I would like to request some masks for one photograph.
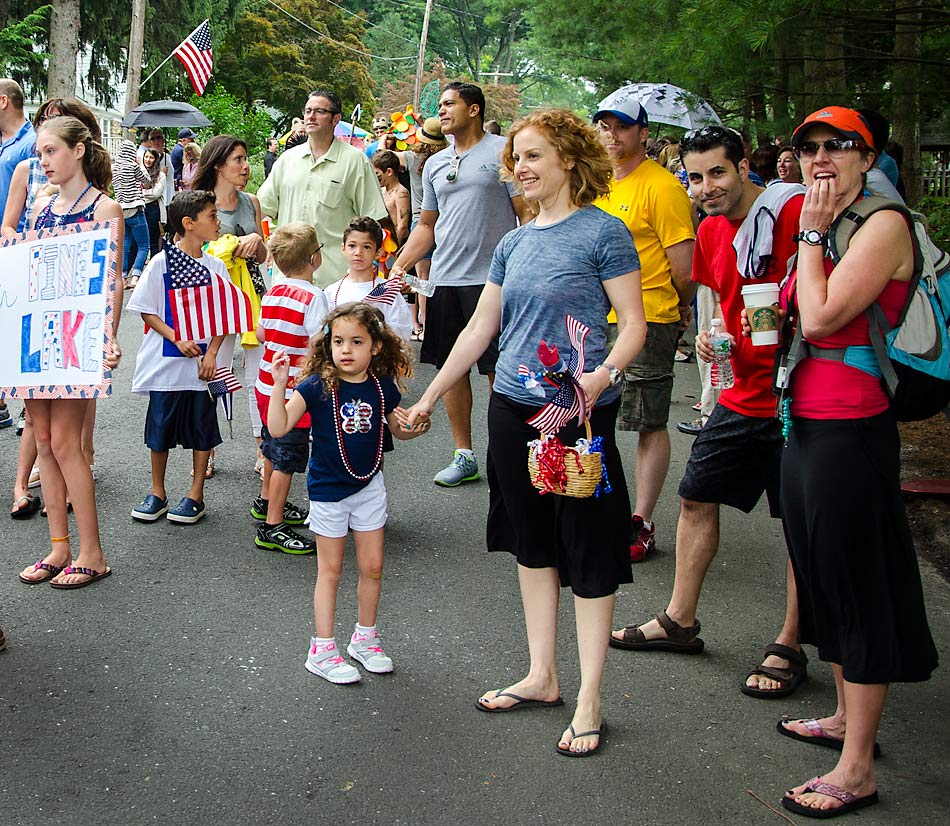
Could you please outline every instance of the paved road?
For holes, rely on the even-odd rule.
[[[713,566],[700,610],[708,652],[700,657],[610,651],[604,712],[611,731],[600,756],[570,762],[554,754],[554,743],[570,718],[570,708],[497,715],[478,713],[472,702],[482,691],[514,682],[527,666],[515,570],[510,558],[482,551],[487,488],[484,482],[445,492],[429,481],[448,458],[448,429],[443,413],[429,437],[398,446],[385,471],[391,500],[381,626],[398,671],[347,687],[333,687],[304,671],[316,561],[256,550],[247,506],[255,493],[246,409],[239,404],[236,435],[218,451],[218,471],[206,490],[210,516],[196,526],[138,525],[127,514],[148,490],[147,454],[141,442],[146,400],[129,395],[132,359],[141,327],[128,318],[122,337],[127,358],[112,400],[100,404],[96,475],[103,536],[114,577],[77,593],[21,585],[14,572],[43,554],[48,538],[44,520],[4,523],[0,619],[10,641],[0,663],[0,826],[47,824],[452,824],[763,824],[784,822],[749,793],[775,806],[785,789],[833,766],[833,753],[780,738],[773,729],[780,715],[813,715],[833,708],[831,671],[815,661],[803,692],[788,701],[757,701],[740,695],[737,686],[777,629],[783,596],[784,554],[778,525],[760,507],[751,517],[725,513],[722,551]],[[860,815],[863,824],[946,824],[950,678],[945,667],[927,684],[894,687],[882,726],[881,805]],[[619,595],[618,621],[639,621],[664,606],[672,580],[677,481],[682,473],[691,440],[674,432],[674,462],[658,515],[659,554],[635,568],[635,582]],[[938,647],[949,649],[950,589],[925,569],[925,588]],[[561,617],[563,694],[571,698],[578,685],[570,601],[565,599]],[[679,364],[673,419],[687,419],[696,383],[695,366]],[[339,603],[339,634],[347,634],[355,616],[355,567],[350,559]],[[181,451],[169,464],[169,497],[184,495],[189,459]],[[17,441],[10,430],[0,432],[0,478],[12,479]],[[478,393],[477,443],[484,452],[484,393]],[[625,455],[632,456],[634,439],[621,434]],[[304,502],[305,487],[298,479],[293,496]],[[422,366],[416,388],[433,375]]]

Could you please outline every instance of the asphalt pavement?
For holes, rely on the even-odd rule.
[[[2,521],[4,576],[0,581],[0,621],[9,641],[0,658],[0,826],[148,824],[415,824],[639,824],[775,824],[805,821],[778,814],[783,791],[833,767],[835,753],[782,738],[774,730],[780,716],[818,716],[834,709],[831,670],[812,657],[809,680],[792,699],[764,701],[745,697],[737,689],[778,629],[783,611],[785,554],[779,525],[761,504],[751,516],[724,510],[721,549],[710,571],[699,612],[708,649],[700,656],[609,651],[602,709],[610,730],[599,754],[587,759],[563,760],[553,748],[570,717],[578,680],[572,601],[566,591],[561,605],[559,662],[566,707],[489,715],[474,708],[480,693],[517,681],[528,665],[515,566],[510,556],[484,552],[485,481],[445,491],[430,481],[452,456],[447,420],[441,407],[428,436],[398,445],[385,464],[390,507],[380,628],[397,671],[350,686],[332,686],[305,671],[316,560],[255,549],[249,503],[258,493],[245,397],[238,397],[234,432],[217,451],[216,472],[205,488],[209,516],[194,526],[134,523],[128,513],[149,491],[148,456],[142,438],[146,401],[129,390],[141,325],[129,317],[120,336],[126,356],[111,399],[99,403],[95,471],[101,530],[113,577],[74,593],[20,584],[15,573],[47,552],[46,520]],[[950,676],[945,666],[926,684],[893,686],[880,730],[879,805],[859,813],[862,824],[946,824],[950,819],[945,780],[950,758]],[[634,581],[618,597],[617,624],[644,620],[666,605],[672,582],[678,485],[692,440],[674,430],[672,467],[656,513],[658,553],[634,568]],[[950,645],[950,588],[922,566],[931,625],[941,653]],[[691,419],[698,383],[695,364],[679,364],[670,423]],[[338,602],[338,639],[344,640],[355,620],[355,563],[349,554]],[[190,455],[177,450],[168,465],[169,498],[176,501],[187,489]],[[11,429],[0,431],[0,478],[13,479],[17,440]],[[486,387],[479,378],[474,417],[477,455],[484,460]],[[631,492],[636,437],[620,434]],[[434,373],[422,365],[406,396],[412,401]],[[292,499],[306,503],[304,479],[294,481]]]

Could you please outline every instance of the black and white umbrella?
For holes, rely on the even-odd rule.
[[[204,128],[212,125],[209,119],[197,108],[187,103],[170,100],[157,100],[144,103],[130,111],[121,123],[121,127],[130,128],[155,127],[189,127]]]
[[[691,129],[709,125],[721,125],[721,120],[708,102],[688,91],[668,83],[651,83],[644,82],[627,85],[619,89],[603,100],[598,106],[598,110],[609,110],[626,100],[635,99],[646,109],[650,123],[661,123]]]

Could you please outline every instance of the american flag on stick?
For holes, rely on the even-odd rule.
[[[253,327],[251,304],[247,295],[228,280],[213,274],[197,260],[179,250],[175,245],[167,245],[165,249],[169,278],[168,296],[173,326],[178,340],[200,341],[218,335],[229,335],[250,331]]]
[[[217,398],[221,396],[241,390],[242,386],[236,378],[232,370],[226,367],[218,367],[212,378],[207,383],[208,387],[208,391],[212,398]]]
[[[558,377],[562,382],[558,391],[552,401],[545,405],[527,423],[543,433],[554,434],[575,415],[581,425],[587,416],[586,398],[581,398],[583,391],[577,383],[583,374],[585,364],[584,343],[591,329],[571,316],[567,314],[565,318],[568,335],[572,348],[567,369],[564,373],[550,375]]]
[[[210,25],[207,18],[174,50],[173,55],[181,61],[197,94],[201,96],[211,76],[213,63]]]
[[[397,296],[401,293],[402,279],[397,277],[391,277],[375,286],[370,293],[367,294],[363,300],[369,302],[378,304],[393,305]]]

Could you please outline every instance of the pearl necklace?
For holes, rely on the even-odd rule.
[[[61,227],[92,186],[89,181],[78,197],[64,214],[60,215],[52,212],[53,205],[57,200],[60,193],[54,194],[38,219],[36,223],[39,224],[43,217],[47,215],[52,216],[52,227]]]
[[[332,389],[332,401],[335,432],[339,453],[343,463],[349,475],[358,481],[366,481],[370,479],[376,474],[380,467],[382,459],[384,440],[384,429],[381,421],[379,428],[379,435],[375,459],[371,471],[365,475],[356,473],[350,463],[343,440],[341,411],[339,403],[338,382]],[[383,390],[378,379],[374,374],[370,373],[378,391],[380,404],[379,408],[381,418],[384,414],[385,402]]]
[[[335,291],[333,305],[334,310],[339,304],[339,295],[344,283],[350,276],[348,271],[340,281]],[[371,291],[376,285],[376,280],[378,276],[378,268],[375,268],[373,281],[371,283]]]

